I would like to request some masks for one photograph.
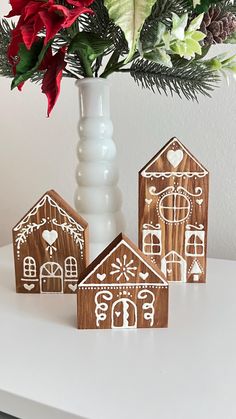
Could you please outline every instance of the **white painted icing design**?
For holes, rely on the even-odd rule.
[[[152,327],[154,323],[154,308],[155,296],[153,292],[149,290],[140,290],[138,294],[138,299],[147,300],[151,297],[151,301],[148,301],[144,302],[142,306],[143,314],[145,320],[150,321],[150,327]]]
[[[180,149],[176,150],[169,150],[167,153],[167,159],[174,168],[175,168],[180,164],[183,159],[183,151]]]

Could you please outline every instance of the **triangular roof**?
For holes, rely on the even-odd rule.
[[[86,228],[88,224],[58,193],[53,190],[50,190],[45,193],[29,211],[22,218],[13,228],[13,231],[19,231],[23,226],[29,222],[30,218],[34,216],[38,212],[39,208],[43,207],[47,202],[52,206],[57,209],[60,214],[66,217],[71,224],[76,227],[78,231],[82,231]]]
[[[168,282],[166,280],[164,275],[161,270],[150,261],[125,235],[119,234],[104,250],[85,270],[82,274],[80,278],[80,282],[79,287],[88,286],[109,286],[116,285],[114,286],[131,285],[145,285],[149,284],[163,286],[163,285],[168,286]],[[125,247],[130,250],[133,255],[139,259],[139,260],[146,269],[145,273],[141,272],[141,276],[139,272],[139,274],[134,281],[121,281],[117,282],[117,280],[113,278],[111,274],[103,278],[101,278],[105,273],[100,269],[103,265],[113,254],[120,246]],[[111,266],[113,270],[117,269],[113,266],[117,263],[112,263]],[[96,278],[94,274],[100,275],[100,280]],[[127,260],[128,264],[134,261]],[[132,268],[133,265],[128,265]]]
[[[189,151],[178,139],[174,137],[166,143],[164,147],[140,170],[139,174],[145,177],[154,177],[158,178],[163,176],[166,177],[170,177],[174,175],[179,177],[182,176],[192,177],[195,176],[199,177],[203,177],[208,174],[207,170]],[[175,161],[171,163],[171,153],[168,157],[168,152],[172,153],[172,159],[174,154],[179,152],[180,154],[175,156]]]

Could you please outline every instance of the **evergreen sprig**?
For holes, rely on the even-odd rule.
[[[210,92],[216,87],[216,82],[218,81],[218,77],[208,69],[200,62],[191,62],[183,64],[181,61],[175,63],[175,65],[171,68],[166,67],[155,63],[147,63],[146,60],[138,59],[131,65],[130,73],[134,80],[144,88],[147,88],[153,91],[157,90],[159,93],[163,92],[167,95],[169,92],[172,96],[175,92],[180,97],[184,96],[186,99],[197,100],[197,95],[201,93],[206,96],[210,96]]]
[[[87,14],[83,15],[79,18],[79,22],[81,29],[90,32],[92,32],[103,37],[103,38],[111,41],[113,50],[116,49],[119,53],[121,55],[128,52],[128,46],[123,33],[121,29],[113,23],[113,22],[109,17],[108,12],[104,4],[104,0],[96,0],[92,3],[91,8],[94,12],[94,14]],[[108,54],[111,50],[110,48],[106,53]]]
[[[8,22],[5,18],[0,21],[0,76],[9,77],[13,78],[12,68],[9,62],[7,52],[10,41],[11,33],[12,29],[14,29],[14,25],[12,22]]]

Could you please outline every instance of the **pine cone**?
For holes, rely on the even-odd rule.
[[[230,12],[226,12],[222,11],[219,7],[211,7],[208,12],[204,14],[204,17],[200,29],[206,36],[204,40],[204,45],[209,45],[217,43],[223,43],[229,35],[236,31],[236,18],[234,14]]]

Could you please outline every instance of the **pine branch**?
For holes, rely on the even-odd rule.
[[[217,5],[220,6],[223,12],[230,12],[234,14],[236,17],[236,0],[230,1],[232,0],[226,0],[221,2]]]
[[[179,16],[187,12],[190,13],[192,12],[192,5],[190,8],[190,4],[189,0],[164,0],[162,1],[158,1],[154,4],[151,15],[149,17],[146,21],[143,27],[141,34],[141,42],[147,42],[148,40],[152,40],[155,36],[157,31],[157,27],[160,22],[164,23],[169,29],[172,23],[172,13],[176,13]]]
[[[130,74],[139,85],[141,84],[143,88],[147,88],[153,91],[157,90],[159,93],[163,92],[167,95],[169,93],[173,96],[174,93],[181,97],[197,101],[198,94],[202,94],[210,97],[210,93],[216,86],[216,82],[220,79],[214,73],[205,67],[203,63],[199,62],[189,62],[184,64],[181,62],[175,62],[174,67],[170,68],[141,59],[137,59],[132,65],[130,69]]]
[[[10,42],[11,34],[12,29],[14,29],[14,25],[11,21],[10,24],[6,19],[2,19],[1,21],[0,19],[0,76],[9,77],[13,77],[12,69],[8,59],[7,50],[8,52],[8,47]]]
[[[110,40],[112,47],[108,48],[105,54],[109,54],[110,52],[115,50],[119,51],[119,54],[122,55],[128,52],[128,46],[123,33],[121,29],[112,22],[109,17],[108,12],[105,6],[103,0],[96,0],[92,3],[91,8],[94,12],[94,14],[87,14],[83,15],[79,18],[79,22],[81,29],[90,32],[97,34],[105,39]]]

